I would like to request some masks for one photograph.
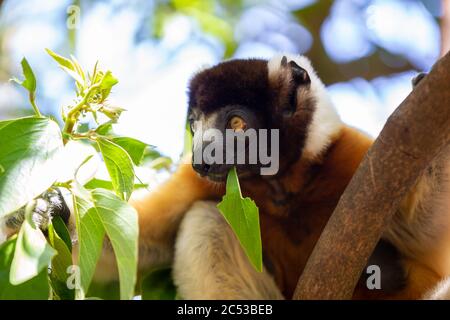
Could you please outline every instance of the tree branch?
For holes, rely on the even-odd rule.
[[[366,57],[345,63],[337,64],[328,56],[321,40],[321,30],[323,23],[329,15],[333,4],[333,0],[321,0],[307,7],[293,13],[298,19],[310,32],[314,40],[311,47],[306,53],[314,66],[319,76],[323,81],[327,85],[339,82],[348,81],[356,77],[361,77],[367,80],[371,80],[378,77],[415,69],[407,59],[400,55],[395,55],[372,43],[375,48],[374,53]],[[386,64],[385,59],[395,63],[396,67]]]
[[[436,63],[432,70],[418,85],[389,118],[380,135],[365,157],[345,191],[313,251],[299,280],[293,299],[350,299],[358,280],[369,257],[380,238],[385,227],[407,192],[412,187],[419,175],[439,152],[442,148],[450,143],[450,52]]]

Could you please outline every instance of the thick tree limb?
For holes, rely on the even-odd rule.
[[[359,278],[368,259],[386,226],[402,199],[415,182],[419,175],[442,148],[450,143],[450,52],[435,65],[429,75],[425,77],[389,118],[379,137],[369,151],[346,189],[319,240],[300,278],[294,295],[294,299],[350,299]]]

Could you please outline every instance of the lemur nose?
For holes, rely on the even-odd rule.
[[[193,166],[194,170],[200,174],[202,176],[203,176],[207,175],[211,167],[210,165],[205,163],[200,163],[202,164],[193,164]]]

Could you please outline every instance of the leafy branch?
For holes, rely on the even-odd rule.
[[[42,116],[40,112],[38,107],[37,107],[35,99],[36,97],[35,90],[36,92],[36,81],[35,76],[28,62],[24,57],[21,62],[22,67],[23,71],[24,78],[23,82],[16,78],[12,78],[11,81],[15,82],[22,86],[29,91],[29,100],[35,112],[36,116],[40,117]]]
[[[108,100],[112,87],[119,82],[110,71],[102,72],[96,63],[91,73],[86,73],[74,57],[68,59],[46,49],[50,55],[66,73],[75,80],[76,97],[73,104],[61,111],[64,124],[62,131],[53,120],[41,114],[36,103],[36,79],[30,65],[24,57],[22,61],[24,80],[12,79],[28,90],[31,105],[36,116],[0,121],[0,167],[0,218],[13,214],[25,206],[25,219],[18,234],[0,246],[0,271],[9,275],[7,283],[2,277],[0,292],[1,299],[9,299],[34,297],[60,299],[84,299],[88,292],[105,237],[109,238],[114,250],[119,272],[121,299],[133,298],[137,275],[138,226],[136,210],[126,203],[136,185],[134,167],[141,164],[149,146],[134,138],[118,136],[112,131],[112,125],[117,122],[124,109],[109,105]],[[32,217],[37,203],[36,198],[57,187],[67,189],[72,195],[74,202],[77,236],[79,248],[78,261],[79,275],[75,274],[79,279],[73,287],[69,286],[73,262],[71,254],[72,246],[67,229],[61,219],[53,219],[49,223],[46,237],[38,227],[34,225]],[[88,143],[93,151],[72,173],[72,178],[63,180],[59,168],[66,169],[68,142],[78,143],[79,139]],[[94,178],[89,181],[79,181],[79,171],[97,152],[101,153],[111,181],[105,181]],[[98,126],[81,133],[77,129],[86,116],[92,116]],[[46,270],[49,265],[51,271],[48,275]],[[99,114],[106,120],[100,121]],[[31,294],[30,290],[40,291]]]

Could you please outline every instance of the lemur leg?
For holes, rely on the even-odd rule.
[[[394,216],[384,235],[385,238],[395,245],[408,261],[419,264],[436,275],[437,281],[450,275],[450,146],[446,146],[432,162],[420,177],[413,188],[402,202],[401,206]],[[430,281],[430,289],[434,286],[436,281]],[[411,273],[410,278],[415,277]]]
[[[414,77],[413,78],[411,81],[413,88],[415,88],[419,83],[422,79],[424,79],[427,74],[428,73],[421,72],[419,73]]]
[[[173,271],[173,277],[179,293],[183,299],[283,299],[281,292],[277,287],[272,277],[265,269],[260,273],[255,270],[249,261],[233,232],[216,207],[216,202],[200,201],[194,204],[186,214],[181,224],[176,241]]]
[[[447,278],[439,282],[437,286],[425,294],[423,298],[425,300],[450,300],[450,278]]]

